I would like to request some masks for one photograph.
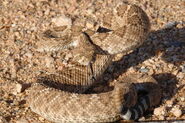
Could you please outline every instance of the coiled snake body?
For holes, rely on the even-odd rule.
[[[118,3],[108,4],[107,6],[103,6],[93,13],[95,15],[93,19],[96,23],[96,32],[91,29],[83,28],[89,18],[90,17],[84,16],[87,20],[80,22],[77,18],[73,23],[70,28],[64,27],[59,28],[64,32],[61,36],[61,41],[50,40],[50,41],[41,42],[40,48],[37,49],[40,51],[45,51],[62,50],[66,48],[73,47],[74,49],[74,55],[73,59],[77,64],[74,65],[63,70],[58,74],[53,74],[38,78],[38,82],[32,85],[29,90],[28,103],[32,111],[51,121],[58,123],[71,122],[112,122],[120,119],[133,120],[138,119],[143,113],[147,109],[158,104],[161,96],[159,87],[154,79],[150,76],[136,75],[135,74],[124,77],[119,81],[116,82],[112,90],[106,92],[89,94],[85,93],[88,88],[97,83],[99,78],[101,77],[103,73],[112,62],[112,60],[115,54],[122,53],[129,51],[140,46],[147,37],[150,27],[149,19],[144,11],[137,6],[120,2]],[[149,93],[144,96],[138,98],[136,93],[140,90],[144,90]],[[54,36],[53,32],[50,30],[45,33]]]

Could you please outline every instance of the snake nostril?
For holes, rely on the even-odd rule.
[[[111,32],[112,30],[102,27],[99,27],[97,30],[97,32],[102,33]]]

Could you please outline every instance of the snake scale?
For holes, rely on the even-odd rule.
[[[147,109],[158,104],[159,104],[161,95],[160,87],[157,83],[151,76],[134,74],[122,77],[122,79],[116,82],[110,91],[99,93],[86,93],[86,90],[98,83],[98,79],[102,76],[103,73],[112,62],[112,60],[117,53],[124,53],[134,49],[141,45],[148,35],[150,28],[150,24],[149,19],[145,12],[138,6],[122,2],[112,2],[111,4],[107,2],[106,4],[101,4],[101,5],[94,3],[93,6],[94,11],[90,12],[90,16],[85,15],[78,18],[74,19],[72,24],[51,30],[47,30],[44,34],[48,40],[39,43],[38,51],[57,51],[72,48],[73,54],[74,65],[64,69],[57,74],[52,74],[38,77],[37,82],[30,87],[28,92],[28,103],[32,111],[51,121],[56,123],[73,122],[77,123],[102,122],[113,122],[120,119],[131,120],[135,120],[142,116]],[[143,96],[138,96],[139,90],[143,90],[148,93]],[[88,21],[93,22],[94,27],[90,28],[86,27]],[[60,31],[64,32],[60,34],[56,32]]]

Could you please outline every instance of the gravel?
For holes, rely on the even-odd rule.
[[[24,90],[28,86],[23,86],[34,82],[37,75],[44,73],[53,73],[62,69],[65,64],[63,64],[59,52],[55,54],[49,53],[40,53],[36,51],[36,43],[39,39],[39,34],[54,26],[71,25],[71,20],[67,17],[70,15],[76,16],[85,10],[85,8],[95,0],[91,0],[87,1],[83,0],[60,0],[54,1],[40,0],[42,1],[34,0],[16,0],[12,1],[8,0],[2,0],[0,6],[0,83],[0,123],[49,123],[50,122],[31,112],[26,103],[26,94]],[[149,16],[151,23],[151,32],[148,38],[142,46],[120,58],[111,66],[111,72],[106,74],[109,79],[110,76],[117,79],[117,75],[133,73],[133,72],[151,75],[159,82],[163,91],[161,103],[157,107],[150,111],[143,117],[139,120],[142,121],[170,120],[174,121],[185,120],[185,42],[185,0],[129,0],[129,2],[136,4],[143,8]],[[89,23],[87,26],[91,27],[93,23]],[[93,9],[88,11],[90,14]]]

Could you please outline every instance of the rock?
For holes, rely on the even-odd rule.
[[[42,121],[42,123],[45,119],[43,117],[39,117],[39,121]]]
[[[164,29],[170,29],[176,26],[177,26],[178,22],[174,21],[170,21],[172,22],[169,22],[164,25]]]
[[[166,118],[162,115],[161,114],[158,118],[160,119],[158,120],[164,120]]]
[[[185,97],[180,97],[180,99],[183,103],[185,101]]]
[[[149,69],[145,67],[142,67],[138,70],[143,73],[147,73],[149,70]]]
[[[174,109],[173,107],[171,111],[175,117],[180,117],[182,115],[182,111],[178,108],[180,107],[174,107]]]
[[[23,55],[28,58],[32,58],[33,56],[34,55],[30,52],[28,52]]]
[[[18,93],[22,92],[23,88],[22,84],[17,83],[16,86],[16,92]]]
[[[54,67],[54,59],[51,57],[45,57],[45,66],[49,68],[52,67]]]
[[[65,16],[65,15],[61,15],[63,16],[57,17],[52,19],[52,22],[57,26],[67,26],[65,25],[70,26],[72,25],[72,21],[71,18]]]
[[[166,111],[165,107],[163,107],[165,106],[154,109],[154,115],[158,116],[165,115]]]
[[[139,122],[144,121],[146,120],[145,117],[141,117],[141,119],[140,117],[138,121],[141,121]]]
[[[178,78],[183,79],[185,76],[185,69],[183,74],[183,72],[179,72],[177,76]]]
[[[14,90],[13,93],[14,95],[18,95],[17,94],[22,92],[26,89],[32,85],[30,84],[22,84],[18,83],[15,85],[15,89],[12,90]]]

